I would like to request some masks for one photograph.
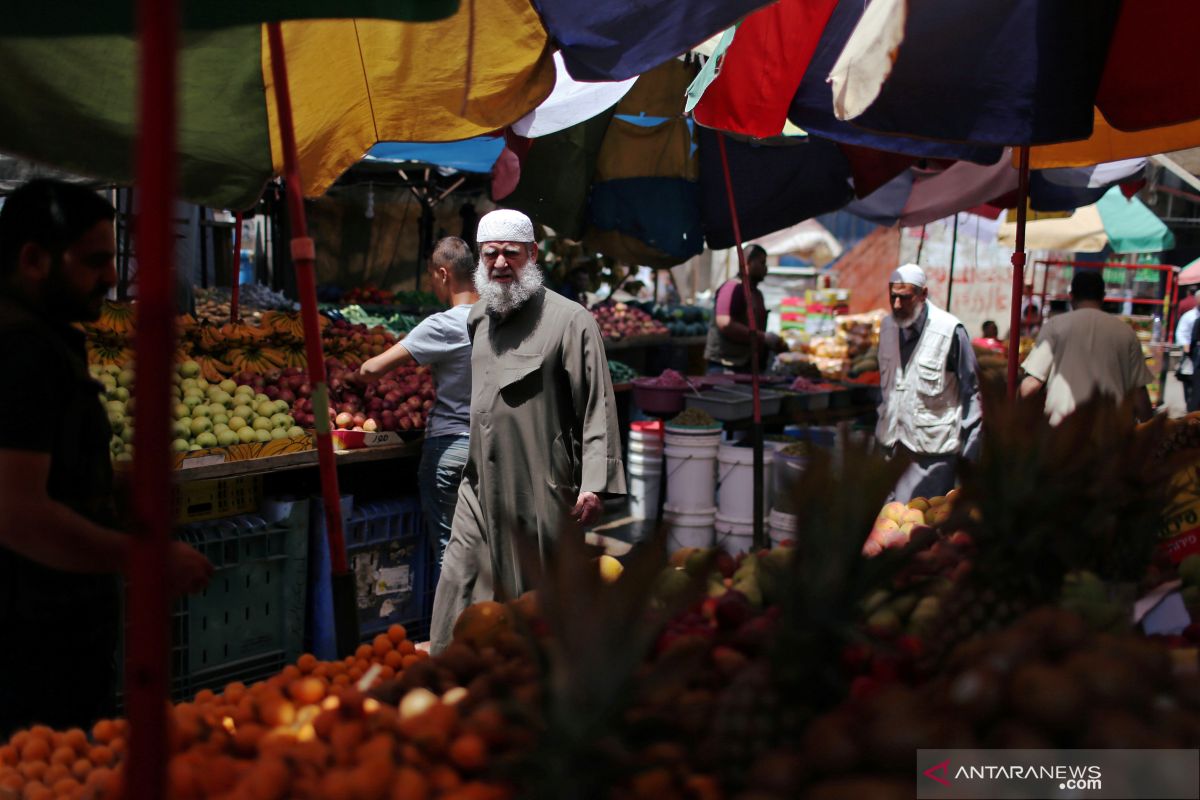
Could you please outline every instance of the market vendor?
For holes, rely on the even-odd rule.
[[[714,320],[708,331],[705,353],[709,373],[746,373],[751,371],[751,331],[749,326],[748,307],[753,305],[760,356],[759,370],[765,367],[770,353],[786,351],[787,345],[778,335],[766,331],[767,313],[763,296],[757,287],[767,276],[766,250],[758,245],[747,245],[743,250],[753,295],[751,304],[747,303],[740,278],[728,280],[718,288],[715,298]]]
[[[888,281],[892,313],[882,321],[879,347],[882,399],[876,433],[878,442],[893,456],[905,456],[912,461],[894,488],[893,499],[904,503],[915,497],[943,496],[955,486],[957,458],[977,458],[982,412],[976,373],[976,358],[968,335],[960,320],[929,302],[926,275],[918,265],[906,264],[893,271]]]
[[[89,377],[84,335],[70,323],[98,319],[105,296],[116,283],[114,208],[91,189],[40,179],[26,184],[8,196],[0,212],[0,369],[6,377],[0,412],[7,424],[0,428],[0,736],[38,722],[60,729],[85,725],[114,711],[115,654],[120,618],[117,574],[127,566],[131,538],[115,530],[109,420],[99,397],[101,387]],[[169,585],[184,593],[205,588],[213,566],[189,545],[172,541],[167,566]]]
[[[432,254],[428,270],[434,293],[441,303],[450,305],[449,310],[429,316],[387,351],[364,362],[359,373],[367,382],[377,380],[398,366],[411,364],[428,365],[432,372],[436,390],[436,399],[427,421],[418,478],[421,503],[431,540],[438,543],[437,557],[440,565],[450,538],[450,528],[468,452],[471,390],[471,345],[467,331],[467,319],[472,306],[479,298],[474,285],[475,260],[470,246],[459,237],[445,237],[438,242]]]
[[[473,307],[468,324],[473,345],[470,451],[433,609],[432,649],[436,654],[450,642],[453,626],[462,610],[474,600],[515,597],[529,588],[520,568],[520,536],[530,545],[529,552],[544,553],[560,535],[575,535],[601,517],[603,496],[625,494],[625,482],[615,402],[601,332],[588,310],[544,288],[532,221],[519,211],[498,209],[482,217],[477,231],[481,254],[474,280],[482,300]]]

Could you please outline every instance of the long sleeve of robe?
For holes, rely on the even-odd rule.
[[[528,588],[520,567],[518,537],[524,536],[542,553],[564,532],[578,529],[570,514],[581,490],[606,496],[626,493],[614,394],[600,331],[587,309],[543,289],[503,321],[488,314],[482,304],[475,305],[468,322],[473,342],[470,452],[435,600],[432,638],[435,651],[448,644],[454,620],[468,603],[493,597],[515,597]]]

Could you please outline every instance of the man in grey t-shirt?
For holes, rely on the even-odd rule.
[[[458,237],[447,237],[439,241],[432,255],[428,271],[435,293],[440,301],[451,305],[448,310],[428,317],[388,351],[365,362],[359,370],[365,380],[376,380],[397,366],[414,363],[430,367],[436,387],[436,400],[428,419],[418,478],[422,505],[431,537],[437,540],[439,565],[448,542],[460,484],[468,456],[471,390],[471,344],[467,329],[467,319],[472,306],[478,299],[474,284],[475,259],[468,244]]]

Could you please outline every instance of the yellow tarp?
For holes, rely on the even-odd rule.
[[[1030,169],[1042,169],[1086,166],[1184,149],[1200,145],[1200,121],[1130,133],[1117,130],[1106,121],[1100,111],[1096,108],[1093,133],[1089,139],[1053,145],[1031,147],[1030,152]],[[1017,164],[1018,148],[1013,148],[1014,164]]]
[[[475,0],[461,5],[455,16],[436,22],[410,24],[379,20],[321,20],[283,23],[283,32],[301,172],[306,196],[319,196],[350,166],[359,161],[377,141],[445,142],[470,138],[501,129],[534,109],[553,89],[556,73],[545,31],[529,0]],[[265,26],[262,32],[262,63],[274,169],[282,173],[282,154]]]
[[[1070,217],[1063,219],[1044,219],[1027,222],[1025,246],[1027,251],[1042,250],[1053,250],[1073,252],[1097,252],[1104,249],[1109,240],[1097,206],[1093,204],[1076,210]],[[1015,247],[1016,230],[1015,213],[1008,212],[1008,220],[999,227],[998,244],[1010,249]]]

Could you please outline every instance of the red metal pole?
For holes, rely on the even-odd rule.
[[[1021,332],[1021,304],[1024,292],[1025,237],[1029,184],[1029,146],[1021,146],[1020,151],[1017,220],[1015,251],[1011,259],[1013,267],[1012,304],[1010,311],[1010,337],[1009,359],[1007,367],[1008,395],[1010,400],[1015,399],[1018,387],[1017,382]]]
[[[347,568],[337,471],[328,415],[329,397],[318,314],[315,272],[315,244],[308,235],[298,161],[282,31],[279,22],[268,23],[268,37],[279,125],[284,158],[286,191],[291,229],[291,253],[294,264],[305,337],[308,377],[312,387],[317,449],[332,571],[338,650],[344,652],[358,644],[357,616],[343,613],[347,599],[341,595],[348,589],[350,609],[354,606],[354,585]]]
[[[233,260],[233,274],[231,290],[231,323],[238,323],[240,316],[240,257],[242,241],[242,227],[243,215],[240,211],[235,214],[235,226]]]
[[[136,398],[133,475],[134,538],[129,567],[128,611],[130,623],[126,677],[131,738],[127,771],[127,796],[152,800],[165,797],[168,748],[166,708],[169,678],[169,592],[165,568],[171,531],[170,387],[175,331],[172,216],[176,185],[176,82],[179,15],[177,0],[139,0],[137,7],[140,48],[139,81],[139,140],[136,165],[140,205],[135,231],[139,261],[136,334]]]
[[[753,542],[756,549],[767,545],[763,520],[763,485],[764,475],[763,434],[760,396],[758,324],[753,289],[749,275],[731,179],[724,134],[718,131],[717,138],[738,259],[741,282],[747,310],[747,325],[750,330],[752,403],[753,411],[753,461],[754,473],[752,486],[753,492]]]

